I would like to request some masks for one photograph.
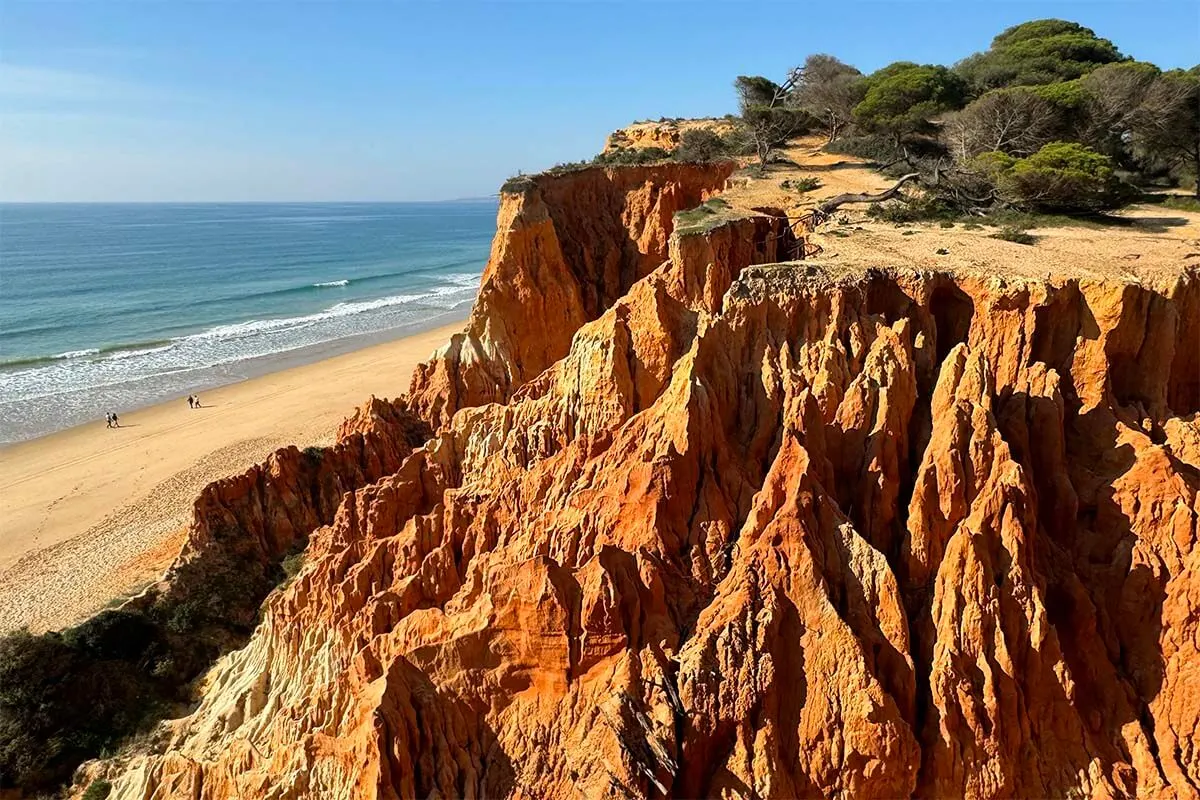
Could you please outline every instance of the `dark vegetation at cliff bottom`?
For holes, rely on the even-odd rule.
[[[0,790],[18,788],[28,793],[49,790],[70,780],[75,768],[85,760],[114,753],[129,738],[147,730],[160,719],[185,713],[192,698],[189,685],[222,654],[243,644],[257,624],[261,604],[273,588],[298,568],[295,559],[284,564],[261,564],[234,557],[205,559],[203,580],[187,582],[195,588],[187,592],[152,592],[119,608],[104,610],[76,627],[35,635],[23,629],[0,638]]]

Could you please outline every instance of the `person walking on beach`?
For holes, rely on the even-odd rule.
[[[188,405],[189,403],[189,408],[194,408],[194,397],[190,394],[187,399]]]
[[[199,398],[197,394],[193,399],[194,399],[194,408],[200,408],[201,406],[200,398]]]
[[[111,412],[106,412],[106,428],[113,428],[113,416]]]
[[[120,428],[118,415],[112,411],[111,416],[112,427]]]

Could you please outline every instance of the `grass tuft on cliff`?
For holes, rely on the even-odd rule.
[[[674,231],[681,235],[692,235],[706,233],[727,222],[747,216],[745,212],[732,208],[728,202],[720,197],[714,197],[697,207],[676,213],[674,220]]]
[[[109,797],[112,787],[111,783],[105,780],[94,780],[88,787],[82,796],[82,800],[105,800]]]

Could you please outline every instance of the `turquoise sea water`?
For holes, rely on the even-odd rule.
[[[141,406],[361,346],[368,341],[401,336],[464,315],[475,295],[495,227],[495,201],[465,201],[450,203],[325,204],[0,204],[0,442],[18,441]],[[398,375],[398,392],[407,379]]]

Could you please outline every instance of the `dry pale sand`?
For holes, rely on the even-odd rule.
[[[178,552],[195,495],[209,482],[241,471],[281,446],[331,443],[341,421],[371,395],[393,397],[405,390],[413,368],[462,325],[457,323],[410,337],[201,393],[203,408],[191,411],[184,398],[121,415],[122,428],[109,431],[101,421],[0,449],[0,632],[27,625],[34,631],[65,626],[154,580]]]
[[[947,227],[928,222],[897,225],[867,218],[867,204],[846,205],[808,237],[824,250],[814,261],[825,269],[904,266],[924,269],[977,271],[1000,277],[1064,275],[1113,278],[1136,281],[1173,281],[1183,268],[1200,267],[1200,213],[1147,204],[1132,206],[1110,216],[1125,222],[1102,227],[1091,225],[1063,225],[1029,230],[1037,241],[1032,246],[993,239],[997,227],[959,224]],[[801,137],[781,151],[791,163],[775,164],[761,177],[750,169],[737,174],[723,197],[737,209],[782,208],[794,221],[822,200],[844,193],[877,193],[891,186],[895,180],[870,168],[862,159],[821,151],[822,137]],[[822,185],[810,192],[798,192],[784,183],[802,178],[818,178]]]

